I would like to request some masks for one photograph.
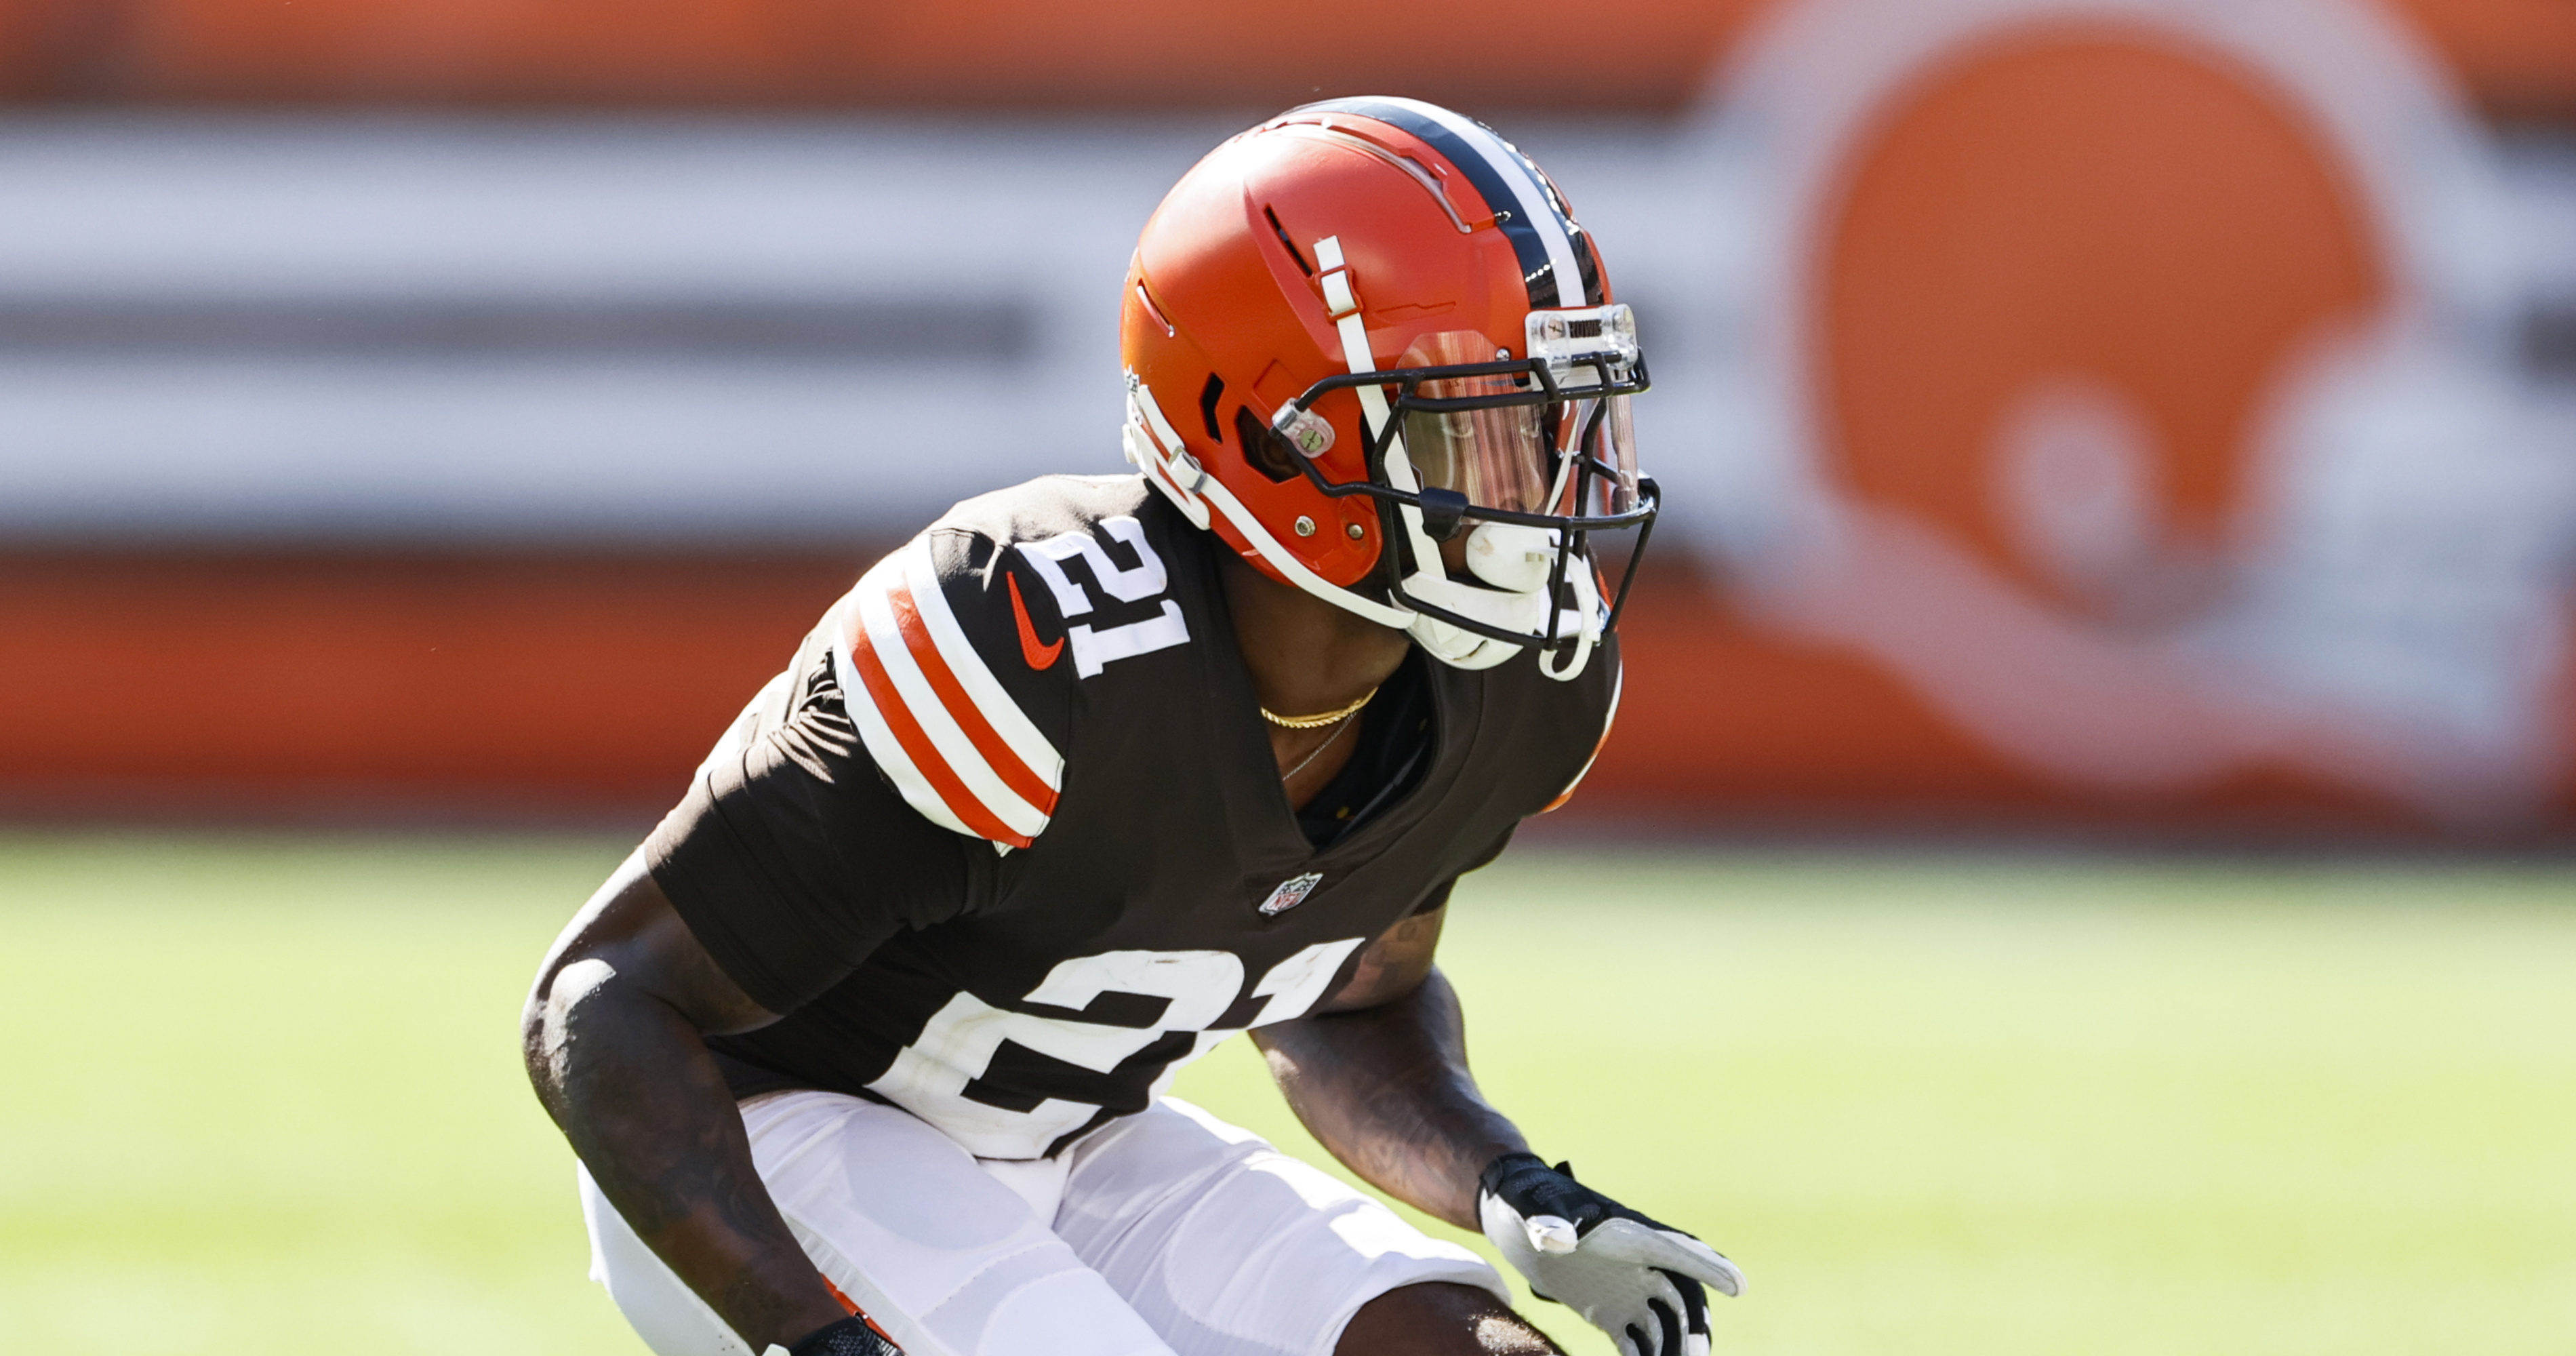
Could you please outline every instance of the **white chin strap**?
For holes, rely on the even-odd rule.
[[[1538,635],[1547,622],[1543,577],[1538,592],[1501,591],[1480,588],[1438,575],[1419,573],[1406,582],[1407,595],[1469,618],[1509,630]],[[1537,658],[1542,674],[1562,682],[1580,675],[1601,635],[1603,612],[1591,571],[1578,563],[1566,580],[1576,594],[1577,607],[1558,610],[1554,621],[1553,636],[1574,641],[1559,665],[1549,651]],[[1518,653],[1524,647],[1460,628],[1426,615],[1419,615],[1407,630],[1425,649],[1444,662],[1463,669],[1481,669],[1498,664]]]
[[[1542,671],[1563,682],[1581,674],[1600,635],[1604,616],[1592,572],[1578,561],[1567,577],[1576,597],[1576,607],[1558,610],[1551,630],[1546,612],[1547,585],[1561,539],[1556,530],[1514,524],[1484,523],[1469,532],[1464,553],[1468,570],[1490,588],[1482,588],[1450,579],[1444,572],[1419,572],[1405,584],[1409,596],[1494,626],[1535,635],[1545,633],[1575,641],[1559,667],[1543,652],[1539,660]],[[1411,633],[1430,650],[1461,668],[1483,668],[1516,654],[1523,646],[1494,640],[1425,616],[1415,622]],[[1454,646],[1455,658],[1442,649]]]
[[[1471,619],[1523,634],[1574,638],[1560,667],[1542,653],[1538,666],[1551,680],[1568,681],[1582,673],[1599,638],[1604,615],[1590,568],[1579,563],[1568,574],[1578,606],[1559,611],[1549,627],[1546,581],[1559,540],[1555,531],[1517,525],[1482,523],[1468,537],[1468,567],[1489,589],[1449,578],[1417,507],[1399,504],[1397,514],[1417,569],[1402,581],[1406,595]],[[1266,560],[1298,587],[1368,620],[1406,632],[1436,660],[1467,671],[1493,667],[1517,655],[1524,646],[1479,634],[1405,608],[1369,599],[1319,577],[1272,535],[1236,497],[1192,458],[1145,385],[1130,371],[1124,440],[1127,459],[1202,529],[1221,513]],[[1353,374],[1376,370],[1337,235],[1316,241],[1313,248],[1323,293]],[[1391,487],[1415,494],[1422,488],[1399,431],[1389,441],[1384,467]],[[1372,440],[1384,433],[1391,416],[1381,387],[1354,387]]]

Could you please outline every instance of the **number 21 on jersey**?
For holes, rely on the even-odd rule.
[[[1137,557],[1135,566],[1121,566],[1093,533],[1077,530],[1040,541],[1021,543],[1017,549],[1044,580],[1067,621],[1095,613],[1095,599],[1065,567],[1075,559],[1084,562],[1095,585],[1110,598],[1122,603],[1142,603],[1163,593],[1169,584],[1165,565],[1148,543],[1141,523],[1130,515],[1101,518],[1099,526]],[[1190,637],[1178,603],[1166,597],[1157,615],[1122,624],[1096,628],[1088,623],[1068,624],[1067,633],[1079,679],[1094,677],[1107,663],[1187,643]]]

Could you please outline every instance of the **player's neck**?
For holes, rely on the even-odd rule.
[[[1238,645],[1262,705],[1277,714],[1296,716],[1334,710],[1355,700],[1392,676],[1411,644],[1404,632],[1377,625],[1294,587],[1273,580],[1230,553],[1222,553],[1222,577]]]

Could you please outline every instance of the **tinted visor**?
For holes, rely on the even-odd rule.
[[[1518,512],[1581,516],[1625,513],[1637,504],[1637,467],[1628,394],[1556,398],[1524,372],[1432,378],[1414,385],[1399,402],[1405,450],[1424,487],[1457,491],[1473,505]],[[1406,369],[1491,364],[1503,357],[1486,336],[1473,330],[1426,335],[1408,348],[1398,366]],[[1580,369],[1569,390],[1600,384]]]

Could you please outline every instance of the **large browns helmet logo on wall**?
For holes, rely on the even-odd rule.
[[[2478,214],[2491,199],[2474,135],[2402,33],[2356,5],[2310,0],[2255,5],[2137,0],[1822,0],[1790,6],[1744,50],[1697,148],[1703,170],[1759,223],[1710,291],[1737,293],[1689,390],[1673,364],[1661,418],[1696,417],[1715,433],[1657,430],[1676,502],[1767,624],[1870,655],[1950,721],[2047,778],[2108,791],[2167,792],[2266,765],[2470,821],[2508,820],[2538,804],[2556,763],[2546,704],[2564,657],[2559,628],[2570,465],[2549,453],[2499,369],[2502,293]]]

